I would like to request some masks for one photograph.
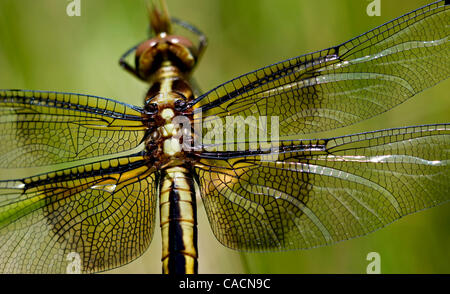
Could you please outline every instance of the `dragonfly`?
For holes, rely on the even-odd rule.
[[[200,195],[213,232],[220,243],[232,249],[250,251],[270,251],[313,248],[368,234],[406,215],[447,202],[450,197],[449,171],[450,123],[397,128],[322,139],[285,139],[351,125],[387,111],[420,92],[449,77],[448,27],[450,18],[448,1],[437,1],[404,15],[340,45],[273,64],[237,77],[202,94],[197,94],[191,75],[207,45],[205,34],[189,23],[169,17],[165,3],[150,12],[152,34],[149,39],[131,48],[119,60],[120,66],[149,86],[142,108],[101,97],[72,93],[24,90],[0,90],[0,170],[0,272],[67,273],[68,260],[79,260],[78,270],[83,273],[101,272],[127,264],[142,255],[150,244],[157,223],[155,217],[159,208],[162,245],[162,273],[198,273],[196,195]],[[197,43],[171,32],[178,25],[197,37]],[[29,177],[15,177],[13,170],[42,170]],[[249,136],[249,140],[235,141],[241,131]],[[136,63],[132,66],[126,59],[134,53]]]

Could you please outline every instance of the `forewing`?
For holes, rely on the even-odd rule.
[[[326,245],[366,234],[376,230],[408,214],[446,202],[450,199],[450,124],[444,124],[385,130],[322,140],[282,141],[276,151],[230,152],[207,152],[199,154],[200,160],[196,167],[201,195],[214,233],[219,241],[230,248],[255,251],[266,250],[302,249]]]
[[[100,97],[69,93],[19,90],[0,90],[0,168],[17,168],[41,166],[54,164],[122,152],[134,148],[140,144],[145,132],[141,117],[141,110],[136,107]]]
[[[138,257],[147,249],[152,237],[154,227],[156,200],[156,176],[141,155],[132,156],[102,161],[22,179],[0,181],[0,273],[67,273],[79,271],[83,273],[96,272],[114,268],[127,263]],[[79,261],[79,268],[74,264]]]
[[[256,117],[265,116],[279,116],[279,135],[283,136],[312,133],[346,126],[369,118],[391,109],[421,91],[449,77],[450,65],[449,35],[450,31],[450,5],[446,5],[444,1],[438,1],[407,14],[338,46],[286,60],[243,75],[219,86],[196,99],[193,105],[199,121],[210,122],[219,120],[224,125],[228,116]],[[269,133],[271,129],[269,119],[268,127]]]

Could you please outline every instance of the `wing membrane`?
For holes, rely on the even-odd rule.
[[[104,98],[70,93],[17,90],[0,90],[0,168],[18,168],[49,165],[115,153],[128,150],[138,146],[144,136],[145,130],[141,121],[141,109]]]
[[[310,248],[329,244],[367,234],[411,213],[443,203],[450,199],[450,124],[443,124],[386,130],[321,140],[282,141],[275,156],[267,157],[267,152],[205,152],[196,167],[202,198],[214,233],[219,241],[230,248],[246,250],[277,250]]]
[[[9,273],[65,273],[75,255],[79,256],[81,272],[95,272],[110,269],[127,263],[141,255],[149,245],[153,233],[156,202],[156,175],[146,164],[146,160],[140,155],[137,155],[93,163],[22,179],[0,181],[0,272]]]
[[[225,120],[225,116],[278,116],[280,124],[280,135],[284,136],[317,132],[345,126],[364,120],[386,111],[403,102],[417,93],[447,78],[450,72],[450,52],[449,47],[450,19],[449,6],[443,1],[438,1],[407,14],[351,40],[335,47],[283,61],[243,75],[219,86],[196,99],[193,106],[197,115],[201,112],[204,121]]]

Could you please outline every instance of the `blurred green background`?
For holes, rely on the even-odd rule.
[[[69,0],[0,0],[0,88],[14,88],[67,91],[108,97],[140,106],[147,86],[122,70],[117,63],[119,56],[131,46],[146,38],[148,22],[144,0],[127,1],[111,0],[81,0],[81,17],[68,17],[65,13]],[[366,13],[367,0],[317,0],[311,1],[289,0],[218,0],[167,0],[172,15],[190,22],[202,29],[209,37],[209,46],[196,72],[196,78],[204,91],[245,72],[291,57],[339,44],[372,28],[430,2],[422,0],[381,1],[381,17],[369,17]],[[240,253],[224,247],[213,237],[203,207],[199,204],[199,245],[201,273],[366,273],[366,255],[373,250],[381,254],[381,273],[450,273],[450,204],[444,205],[406,217],[387,227],[367,236],[316,249],[276,253]],[[334,131],[332,136],[393,127],[450,121],[450,81],[448,80],[423,92],[391,111],[362,123]],[[161,242],[157,226],[154,239],[148,251],[140,259],[110,272],[117,273],[160,273]]]

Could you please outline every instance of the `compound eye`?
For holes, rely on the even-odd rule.
[[[158,111],[158,107],[157,103],[149,103],[145,106],[145,110],[150,114],[156,114]]]

